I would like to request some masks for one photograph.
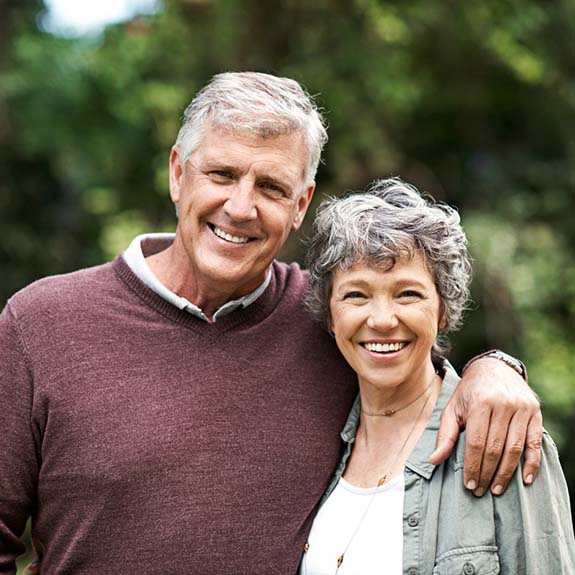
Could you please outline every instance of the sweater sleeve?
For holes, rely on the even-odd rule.
[[[495,520],[502,575],[554,575],[575,573],[575,544],[568,491],[564,475],[560,466],[557,449],[551,437],[545,432],[543,437],[542,458],[540,470],[533,484],[529,487],[523,484],[519,469],[515,481],[511,482],[508,489],[502,496],[494,498]]]
[[[31,511],[35,495],[38,469],[36,444],[31,421],[32,399],[32,381],[31,370],[19,331],[16,319],[8,303],[0,317],[0,574],[16,574],[15,559],[26,550],[20,539]]]

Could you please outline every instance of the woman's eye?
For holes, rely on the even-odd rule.
[[[400,297],[405,298],[420,298],[423,296],[418,291],[412,290],[405,290],[400,293]]]
[[[367,297],[362,292],[356,291],[349,291],[351,292],[347,292],[344,294],[342,299],[361,299]]]

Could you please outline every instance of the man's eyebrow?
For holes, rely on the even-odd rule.
[[[237,173],[239,170],[237,166],[234,166],[225,162],[219,161],[215,159],[207,159],[200,162],[200,165],[203,170],[217,169],[218,170],[225,171],[233,173]]]
[[[294,187],[292,183],[290,183],[289,179],[275,176],[266,175],[262,175],[257,177],[257,181],[267,183],[273,184],[286,189],[286,190],[290,190]]]

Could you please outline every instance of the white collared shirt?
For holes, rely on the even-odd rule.
[[[168,245],[174,241],[175,233],[151,233],[139,235],[133,239],[129,246],[123,254],[124,260],[141,281],[160,296],[180,309],[184,310],[205,321],[210,321],[200,308],[185,298],[176,294],[163,285],[153,273],[146,261],[142,246],[142,242],[164,243]],[[255,301],[265,291],[271,279],[271,269],[268,269],[265,279],[255,290],[246,295],[234,300],[225,303],[213,314],[212,322],[241,307],[245,308]]]

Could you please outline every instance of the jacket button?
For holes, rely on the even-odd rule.
[[[417,514],[414,514],[410,515],[407,522],[410,527],[414,527],[418,525],[419,521]]]
[[[474,575],[476,572],[475,568],[472,563],[466,562],[463,567],[463,575]]]
[[[417,568],[412,568],[414,567],[410,568],[409,568],[407,572],[407,575],[419,575],[419,572]]]

